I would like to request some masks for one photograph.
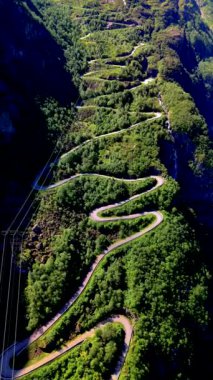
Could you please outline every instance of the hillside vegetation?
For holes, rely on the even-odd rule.
[[[195,1],[126,0],[105,1],[97,0],[32,0],[38,14],[29,2],[21,2],[31,16],[39,19],[63,48],[67,67],[81,96],[71,108],[63,107],[53,99],[46,99],[41,108],[49,128],[50,138],[57,142],[58,155],[52,167],[52,177],[49,183],[42,178],[38,184],[37,211],[33,216],[21,254],[17,258],[17,263],[28,272],[23,296],[26,307],[26,329],[29,333],[49,320],[77,290],[94,262],[112,244],[145,229],[156,221],[155,209],[163,215],[162,223],[144,235],[109,252],[98,265],[86,287],[76,300],[51,327],[16,358],[16,365],[20,367],[37,362],[51,352],[64,346],[76,336],[92,328],[110,316],[121,313],[125,314],[131,322],[134,332],[126,359],[121,371],[120,380],[177,379],[193,379],[198,343],[208,324],[207,306],[209,273],[205,265],[191,220],[193,209],[189,216],[188,206],[179,203],[182,192],[182,176],[189,176],[196,185],[191,191],[197,193],[197,183],[212,170],[213,158],[207,123],[193,97],[193,90],[198,84],[204,86],[206,99],[212,92],[211,70],[213,51],[212,47],[213,37],[211,30],[205,25]],[[96,336],[54,362],[28,375],[23,379],[106,379],[113,372],[124,344],[122,328],[112,325],[107,331],[97,332]],[[117,218],[101,222],[90,217],[96,208],[128,200],[99,213],[99,217]],[[160,176],[162,184],[157,187]]]
[[[213,5],[211,0],[197,0],[197,2],[201,10],[201,14],[203,18],[207,23],[210,27],[212,30],[213,26]]]

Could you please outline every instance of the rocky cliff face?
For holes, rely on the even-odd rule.
[[[54,98],[62,105],[70,103],[77,95],[70,76],[65,69],[65,61],[62,50],[53,39],[43,25],[32,18],[29,13],[14,0],[0,0],[0,186],[0,250],[2,254],[3,236],[1,232],[7,228],[20,208],[30,190],[34,178],[46,161],[51,149],[47,140],[47,129],[37,102],[38,97],[42,99],[49,97]],[[7,280],[10,266],[10,259],[11,247],[7,238],[7,246],[8,252],[4,256],[4,273],[2,278],[3,284],[1,291],[6,297],[8,286]],[[2,310],[6,311],[6,300],[1,296],[1,304]],[[17,273],[13,273],[13,283],[18,284]],[[13,287],[14,300],[17,299],[16,287]],[[1,326],[0,341],[2,337],[3,326]],[[2,311],[2,322],[5,316]],[[16,313],[12,312],[13,318]]]
[[[64,69],[65,61],[62,50],[53,39],[43,25],[33,19],[23,7],[14,0],[0,0],[0,158],[1,162],[0,179],[1,186],[0,193],[0,208],[1,222],[5,227],[19,207],[36,173],[45,161],[49,149],[46,139],[46,131],[42,116],[36,102],[37,97],[43,98],[52,97],[58,100],[63,105],[75,99],[76,93],[69,74]]]
[[[199,1],[195,1],[191,3],[193,12],[188,12],[186,7],[180,15],[181,21],[178,28],[173,33],[172,38],[164,33],[162,37],[166,42],[169,48],[175,52],[177,59],[179,63],[176,70],[172,68],[169,79],[178,82],[184,90],[191,95],[199,111],[204,117],[208,126],[210,139],[213,135],[212,107],[213,101],[209,75],[209,70],[203,76],[199,66],[204,62],[211,62],[213,55],[213,35],[211,30],[207,24],[200,19],[200,15],[204,17],[202,8],[203,2]],[[193,154],[195,149],[195,145],[186,134],[177,133],[172,143],[165,143],[162,147],[162,159],[168,169],[170,175],[174,176],[175,166],[177,170],[177,174],[176,178],[181,185],[182,192],[181,197],[181,201],[192,207],[196,210],[198,217],[202,223],[211,228],[213,227],[212,217],[213,183],[212,167],[198,168],[199,175],[195,174],[187,164],[193,161]]]

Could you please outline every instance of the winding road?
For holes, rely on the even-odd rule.
[[[54,360],[94,335],[95,331],[110,322],[122,324],[125,332],[125,340],[123,350],[114,372],[111,376],[111,380],[116,380],[118,379],[128,351],[133,331],[132,323],[125,315],[116,315],[102,322],[92,329],[78,336],[68,343],[58,351],[53,352],[39,361],[29,366],[19,370],[15,370],[10,367],[14,357],[18,355],[32,343],[39,338],[58,321],[65,312],[72,306],[85,290],[94,273],[106,256],[112,251],[141,237],[161,224],[163,220],[163,214],[159,211],[142,212],[129,215],[117,216],[102,216],[102,212],[117,208],[140,197],[144,194],[151,192],[163,185],[166,180],[160,176],[152,176],[148,178],[156,179],[156,183],[151,189],[133,196],[123,201],[112,204],[95,209],[90,214],[90,219],[98,223],[101,222],[106,222],[135,219],[146,215],[150,215],[154,216],[154,220],[150,225],[138,232],[115,242],[97,256],[81,285],[73,296],[67,302],[59,312],[46,324],[37,330],[29,337],[20,342],[16,342],[5,350],[0,357],[1,379],[6,380],[16,379],[28,374]],[[36,179],[33,185],[34,189],[38,191],[45,191],[57,188],[68,182],[73,180],[81,176],[96,176],[114,179],[118,181],[135,182],[147,180],[146,178],[132,179],[125,179],[93,173],[78,173],[70,177],[57,182],[48,186],[41,186]],[[139,122],[124,129],[100,135],[87,140],[62,155],[60,159],[64,159],[68,155],[94,140],[117,135],[139,126],[143,122]],[[156,120],[163,115],[159,112],[153,112],[154,116],[144,122]],[[126,57],[133,56],[138,48],[145,44],[140,42]],[[155,79],[153,78],[148,78],[140,84],[146,84]],[[80,38],[82,40],[91,37],[91,32],[85,36]],[[91,72],[85,75],[90,75],[95,72]],[[124,5],[127,5],[125,0],[123,0]],[[96,62],[93,60],[88,63]]]
[[[32,365],[17,371],[14,371],[10,366],[11,359],[25,349],[32,343],[43,335],[74,303],[78,299],[85,289],[95,271],[107,254],[120,247],[141,237],[158,226],[163,221],[163,217],[162,213],[158,211],[144,212],[124,216],[106,217],[101,216],[100,214],[107,210],[113,209],[118,207],[140,197],[142,194],[146,194],[163,185],[166,180],[160,176],[152,176],[150,177],[156,180],[156,185],[152,188],[141,194],[134,195],[126,200],[98,208],[90,213],[90,218],[97,222],[104,222],[134,219],[146,215],[153,215],[155,218],[154,222],[142,230],[124,239],[118,241],[110,245],[105,251],[98,255],[82,284],[76,292],[64,306],[48,323],[37,330],[28,338],[20,342],[14,344],[5,350],[1,356],[2,370],[2,377],[4,380],[18,378],[29,373],[50,362],[77,345],[82,342],[87,338],[93,335],[95,330],[102,325],[99,325],[90,331],[76,338],[60,350],[52,353],[40,361]],[[123,325],[125,332],[125,348],[122,354],[123,359],[118,361],[120,364],[112,378],[114,380],[118,379],[129,345],[132,333],[132,329],[130,321],[124,316],[111,317],[113,322],[119,322]],[[86,175],[106,177],[106,176],[90,173],[84,174],[77,174],[66,180],[66,181],[70,181],[80,176]],[[42,189],[42,190],[46,190],[58,187],[62,185],[62,181],[59,182]],[[142,181],[146,178],[135,179],[137,180],[127,179],[118,179],[114,177],[109,177],[122,181]]]
[[[11,346],[5,353],[6,360],[4,360],[4,364],[2,374],[2,379],[9,380],[19,378],[26,375],[43,366],[66,353],[73,348],[84,342],[87,339],[93,337],[97,329],[103,328],[107,323],[118,323],[122,325],[124,329],[125,335],[124,347],[114,372],[111,376],[111,380],[118,380],[122,366],[126,356],[131,339],[133,331],[132,326],[128,318],[122,315],[117,315],[111,317],[97,325],[96,327],[78,336],[71,341],[67,343],[64,347],[59,350],[54,352],[47,357],[32,365],[22,369],[13,371],[10,367],[9,362],[12,358],[14,354],[14,346]],[[22,351],[26,346],[26,341],[22,341],[25,343],[25,346],[20,344],[18,350],[15,346],[15,353],[16,355]]]
[[[126,128],[120,130],[107,133],[101,135],[95,136],[93,138],[86,140],[81,144],[73,148],[69,151],[65,153],[61,156],[61,159],[65,158],[67,156],[73,152],[76,151],[83,146],[95,140],[100,139],[107,137],[118,135],[132,129],[138,127],[140,124],[141,126],[142,121],[139,122],[134,124]],[[150,122],[160,118],[162,115],[162,113],[158,112],[153,112],[152,114],[156,115],[150,118],[142,122]],[[39,190],[38,187],[37,190]]]
[[[123,220],[135,219],[145,215],[153,215],[155,218],[154,222],[142,230],[124,239],[118,241],[110,245],[105,251],[98,255],[82,284],[77,291],[64,306],[48,323],[37,330],[28,338],[11,346],[4,351],[0,358],[2,367],[2,379],[14,379],[30,373],[35,370],[59,357],[64,353],[81,343],[87,338],[92,336],[97,328],[102,326],[107,322],[104,322],[88,332],[76,338],[60,350],[52,353],[40,361],[32,365],[14,372],[10,365],[12,358],[28,347],[32,343],[43,335],[74,303],[78,299],[85,289],[95,271],[107,254],[120,247],[141,237],[158,226],[163,221],[163,217],[162,213],[158,211],[144,212],[129,215],[109,217],[104,217],[101,215],[104,211],[116,208],[138,198],[142,195],[152,191],[163,185],[166,180],[160,176],[152,176],[148,178],[152,178],[156,180],[156,185],[152,188],[141,194],[134,195],[126,200],[98,208],[91,212],[90,217],[93,220],[97,222],[105,222]],[[124,316],[111,317],[111,322],[118,322],[123,325],[125,332],[125,343],[123,352],[116,371],[111,378],[113,380],[117,380],[118,378],[126,356],[130,342],[132,333],[132,327],[130,321]],[[93,176],[108,177],[103,175],[99,175],[94,173],[81,173],[46,187],[36,186],[37,190],[47,190],[59,187],[65,183],[81,176]],[[135,180],[131,179],[122,179],[109,176],[111,178],[120,181],[141,181],[147,178],[140,178]]]
[[[153,112],[154,116],[142,122],[142,121],[139,122],[130,126],[130,127],[100,135],[94,137],[86,140],[82,143],[63,154],[61,156],[59,160],[62,160],[69,155],[74,152],[86,145],[95,140],[113,136],[118,135],[134,128],[138,127],[141,123],[146,122],[151,122],[160,118],[161,118],[162,114],[163,113],[157,112]],[[39,191],[47,190],[49,189],[53,189],[66,183],[74,179],[79,176],[91,174],[89,173],[83,173],[79,174],[76,174],[68,178],[61,180],[56,183],[52,184],[48,186],[40,186],[38,182],[38,178],[40,178],[40,174],[37,176],[33,184],[33,186],[34,190]],[[56,164],[57,162],[58,161],[54,162]]]
[[[144,46],[147,44],[140,42],[142,43],[140,43],[133,48],[131,52],[124,55],[120,55],[119,57],[119,55],[115,58],[127,58],[132,57],[139,48]],[[100,58],[96,59],[93,59],[88,61],[88,64],[91,64],[97,61],[100,61]],[[86,36],[81,38],[81,40],[82,40],[90,36],[91,34],[91,33]],[[111,65],[111,64],[106,62],[107,65]],[[108,59],[109,58],[105,59],[108,60]]]

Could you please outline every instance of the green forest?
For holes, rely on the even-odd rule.
[[[26,312],[24,336],[28,336],[52,319],[78,291],[77,297],[62,314],[15,358],[15,369],[27,368],[63,348],[80,335],[94,328],[94,335],[59,357],[23,377],[27,380],[71,379],[100,380],[109,378],[120,363],[119,380],[150,380],[154,379],[177,380],[193,380],[200,338],[207,330],[210,318],[208,311],[208,287],[212,276],[204,260],[196,228],[197,211],[187,201],[186,191],[196,194],[203,191],[203,178],[212,186],[213,151],[206,118],[192,92],[201,86],[206,103],[211,102],[213,77],[213,56],[212,9],[210,1],[116,0],[112,1],[90,0],[32,0],[33,8],[27,0],[19,3],[35,20],[43,25],[62,48],[66,59],[66,69],[79,94],[75,104],[64,106],[53,98],[37,99],[48,130],[49,141],[57,146],[57,157],[51,165],[51,176],[45,181],[40,180],[36,197],[36,211],[32,217],[21,252],[16,257],[17,265],[27,272],[22,298]],[[133,333],[125,358],[121,359],[125,344],[125,330],[122,324],[110,322],[98,329],[99,324],[115,315],[123,315],[129,320]],[[81,285],[97,259],[97,265],[83,290]],[[188,190],[183,181],[191,181],[193,187]]]

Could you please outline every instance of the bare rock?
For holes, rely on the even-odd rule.
[[[41,227],[37,224],[33,226],[32,230],[34,233],[39,235],[40,233],[41,235]]]
[[[41,250],[43,249],[43,244],[44,243],[40,242],[36,244],[36,249]]]

